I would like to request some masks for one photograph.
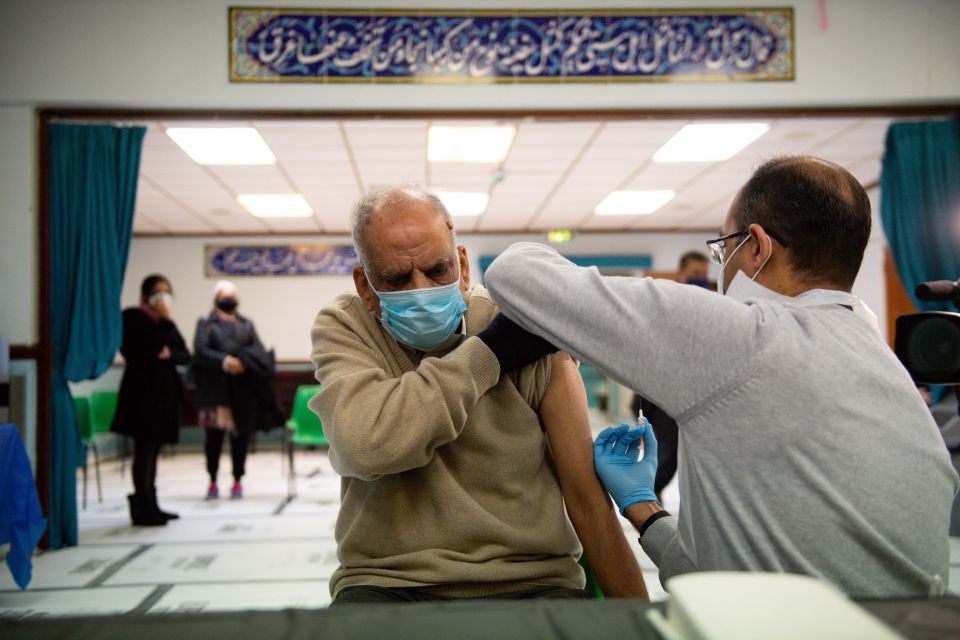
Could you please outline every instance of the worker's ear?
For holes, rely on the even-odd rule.
[[[461,289],[464,293],[470,288],[470,268],[466,248],[462,245],[458,245],[457,249],[460,271]]]
[[[360,266],[355,266],[352,274],[356,290],[364,305],[368,310],[372,314],[379,318],[381,313],[379,298],[376,294],[372,286],[367,279],[364,269]]]
[[[751,277],[772,259],[774,250],[772,238],[766,232],[759,224],[754,223],[749,226],[748,230],[753,240],[752,242],[747,242],[742,251],[746,252],[745,262],[751,266],[752,272],[749,274]]]

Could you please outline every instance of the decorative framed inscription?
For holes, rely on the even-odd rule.
[[[302,9],[233,7],[229,9],[231,82],[403,83],[594,82],[794,80],[793,9],[789,7],[728,9],[532,11]]]
[[[345,245],[300,245],[278,246],[227,246],[207,245],[204,252],[205,258],[205,276],[210,277],[350,275],[354,267],[360,264],[353,247]]]

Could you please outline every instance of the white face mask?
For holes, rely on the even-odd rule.
[[[158,292],[151,295],[148,299],[148,305],[154,308],[162,301],[167,309],[172,312],[173,300],[173,296],[168,292]]]
[[[834,290],[812,289],[793,297],[783,295],[775,292],[754,281],[740,270],[733,279],[726,293],[726,297],[744,303],[751,299],[793,304],[808,307],[834,305],[841,305],[851,308],[855,316],[867,323],[875,331],[878,336],[882,335],[876,314],[859,297],[847,292]]]
[[[718,292],[720,295],[724,295],[724,269],[734,255],[750,240],[751,236],[748,235],[734,250],[724,261],[720,269],[720,274],[717,281],[718,285]],[[771,250],[765,261],[757,271],[749,280],[754,281],[769,261],[772,256],[772,242],[771,245]],[[736,281],[736,275],[734,279]]]

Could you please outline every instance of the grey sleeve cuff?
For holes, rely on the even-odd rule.
[[[668,546],[677,536],[676,520],[675,516],[661,517],[647,529],[639,540],[642,548],[651,560],[659,567],[663,556]]]

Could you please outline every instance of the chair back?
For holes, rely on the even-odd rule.
[[[89,411],[92,430],[95,433],[109,431],[111,427],[116,410],[118,394],[117,391],[105,390],[99,390],[92,393],[90,400],[90,407]]]
[[[88,444],[92,441],[93,435],[90,412],[90,401],[88,397],[84,396],[76,396],[73,398],[78,426],[81,437],[84,444]]]
[[[309,408],[308,403],[320,390],[320,385],[301,385],[296,390],[290,423],[294,430],[294,441],[303,444],[328,444],[323,432],[322,424],[320,418]]]

